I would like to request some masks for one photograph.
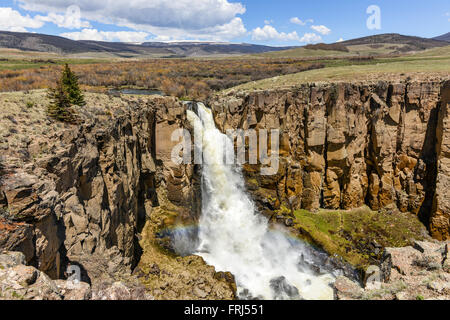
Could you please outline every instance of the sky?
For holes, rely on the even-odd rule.
[[[329,43],[382,33],[396,33],[426,37],[433,37],[450,32],[450,2],[446,0],[268,0],[62,0],[0,0],[0,30],[7,31],[40,33],[63,36],[75,40],[91,40],[133,42],[156,41],[180,41],[189,40],[239,43],[243,42],[276,46],[295,46],[322,42]]]

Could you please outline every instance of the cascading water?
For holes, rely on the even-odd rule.
[[[202,196],[203,206],[199,226],[199,246],[196,254],[202,256],[207,263],[214,266],[217,271],[229,271],[235,276],[239,297],[243,299],[255,298],[262,299],[333,299],[333,290],[330,285],[335,278],[327,273],[319,275],[305,260],[311,260],[307,246],[301,242],[292,241],[282,232],[269,229],[267,219],[257,212],[252,201],[246,193],[243,176],[238,166],[225,164],[224,157],[227,150],[234,150],[233,140],[216,129],[211,110],[207,109],[203,104],[197,103],[198,115],[188,110],[187,115],[196,132],[202,132],[203,170]]]

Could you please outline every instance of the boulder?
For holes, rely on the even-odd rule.
[[[354,300],[360,298],[363,292],[363,288],[357,283],[344,276],[339,276],[336,280],[334,284],[334,288],[335,296],[337,300]]]

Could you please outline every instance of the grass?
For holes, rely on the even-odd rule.
[[[396,213],[387,213],[371,211],[368,207],[347,211],[336,211],[322,210],[317,213],[313,213],[303,210],[295,211],[294,223],[300,237],[322,248],[330,254],[337,254],[355,267],[364,269],[368,266],[377,262],[381,257],[381,249],[376,252],[375,243],[382,247],[402,247],[411,244],[413,240],[420,240],[424,238],[424,227],[416,217],[410,214]]]
[[[304,48],[298,48],[279,51],[257,54],[251,55],[255,57],[268,58],[299,58],[338,57],[361,56],[372,56],[387,55],[395,53],[399,49],[405,46],[404,44],[395,44],[385,43],[375,47],[368,45],[357,45],[347,46],[349,52],[338,51],[330,50],[316,50]]]
[[[414,57],[446,57],[450,56],[450,44],[449,46],[434,48],[423,51],[412,55]]]
[[[74,59],[76,58],[68,59],[17,59],[13,58],[9,59],[0,60],[0,70],[14,70],[12,71],[18,70],[35,69],[46,66],[51,65],[65,65],[66,63],[72,65],[78,65],[100,63],[106,63],[106,61],[98,59]]]
[[[251,55],[252,57],[269,58],[304,58],[333,57],[343,57],[352,55],[351,53],[339,51],[327,50],[317,50],[302,48],[292,49],[279,51],[269,52],[258,54]]]
[[[224,91],[226,92],[237,90],[264,90],[276,88],[289,87],[306,83],[324,81],[338,81],[367,80],[380,79],[381,76],[387,79],[394,77],[403,76],[407,74],[414,75],[420,73],[425,73],[438,75],[448,77],[450,70],[450,54],[446,56],[429,57],[413,56],[394,58],[381,58],[358,63],[350,63],[343,61],[336,61],[333,67],[329,61],[326,68],[314,70],[250,82]]]

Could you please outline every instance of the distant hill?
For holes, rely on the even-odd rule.
[[[95,52],[106,52],[118,54],[121,53],[138,54],[142,53],[171,54],[171,51],[155,48],[157,49],[144,49],[140,46],[131,44],[93,41],[75,41],[63,37],[41,34],[23,33],[0,31],[0,47],[7,48],[18,49],[28,51],[50,52],[57,53],[72,53]]]
[[[382,34],[371,36],[354,39],[342,42],[340,43],[347,46],[360,45],[369,45],[386,44],[390,44],[405,45],[405,49],[402,51],[418,51],[432,48],[436,47],[440,47],[448,45],[445,41],[442,41],[434,39],[430,39],[412,36],[408,36],[392,33],[388,34]]]
[[[260,45],[244,44],[184,42],[172,43],[148,42],[141,44],[136,44],[117,42],[87,41],[76,41],[61,37],[43,34],[23,33],[0,31],[0,48],[9,48],[29,51],[50,52],[64,54],[70,54],[96,52],[110,53],[118,56],[139,55],[154,55],[172,57],[186,57],[199,56],[222,55],[260,53],[274,51],[285,50],[291,47],[273,47]]]
[[[155,42],[147,42],[139,44],[116,42],[90,41],[76,41],[57,36],[31,33],[23,33],[0,31],[0,48],[9,48],[29,51],[48,52],[62,54],[97,53],[106,53],[121,57],[147,56],[154,57],[187,57],[229,55],[262,54],[269,56],[278,56],[282,57],[285,53],[289,56],[295,57],[327,55],[334,55],[363,54],[372,55],[420,51],[432,48],[447,46],[450,39],[450,33],[431,39],[395,34],[382,34],[344,41],[337,44],[319,44],[302,47],[273,47],[261,45],[205,42],[175,42],[171,43]]]
[[[448,46],[449,42],[432,39],[396,34],[383,34],[353,39],[336,43],[326,44],[322,43],[300,47],[283,51],[271,52],[264,53],[259,56],[265,57],[280,58],[285,57],[294,58],[311,59],[337,57],[362,56],[380,56],[419,52],[433,48],[438,48]]]
[[[150,42],[146,42],[141,45],[145,47],[158,48],[163,48],[174,52],[179,55],[191,56],[206,55],[233,54],[251,54],[286,50],[294,47],[275,47],[242,43],[244,44],[222,43],[194,42],[176,42],[172,43]]]
[[[448,33],[447,33],[443,35],[433,38],[435,40],[450,42],[450,32]]]

